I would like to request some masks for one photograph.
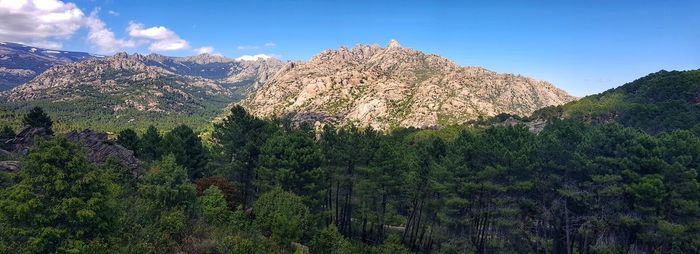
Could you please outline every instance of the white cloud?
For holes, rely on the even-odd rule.
[[[10,41],[36,45],[40,44],[54,48],[59,48],[63,45],[55,40],[66,39],[73,35],[83,24],[84,14],[74,3],[66,3],[56,0],[0,0],[0,41]]]
[[[212,54],[214,50],[214,48],[210,46],[205,46],[198,48],[194,49],[194,51],[198,54]]]
[[[127,30],[129,36],[125,38],[118,38],[98,16],[99,8],[93,10],[88,17],[74,3],[68,3],[58,0],[0,0],[0,41],[10,41],[54,49],[62,48],[61,40],[68,39],[83,27],[87,28],[86,40],[101,53],[110,53],[145,44],[149,44],[149,51],[165,51],[186,49],[190,47],[189,42],[181,38],[173,31],[163,26],[157,26],[146,28],[141,24],[131,22]],[[109,10],[110,15],[119,16],[118,12]]]
[[[128,48],[136,47],[136,42],[130,38],[129,40],[123,39],[117,39],[114,33],[107,28],[105,24],[97,15],[100,9],[95,9],[86,20],[85,24],[88,28],[87,40],[101,53],[113,53]]]
[[[275,47],[276,45],[276,43],[272,42],[268,42],[263,45],[266,47]]]
[[[235,59],[238,61],[254,61],[259,59],[263,59],[263,60],[271,58],[273,58],[273,56],[265,54],[257,54],[255,55],[244,55],[237,58]]]
[[[133,38],[146,40],[150,42],[149,50],[154,52],[159,51],[170,51],[190,48],[189,42],[180,38],[178,35],[171,30],[163,26],[145,28],[143,24],[131,22],[127,29],[129,35]]]
[[[109,10],[108,13],[109,14],[113,16],[119,16],[120,14],[121,13],[111,10]]]

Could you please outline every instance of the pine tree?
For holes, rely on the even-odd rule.
[[[226,201],[222,192],[219,188],[215,186],[211,186],[204,191],[202,196],[199,199],[199,204],[201,205],[202,215],[206,222],[213,226],[222,225],[228,222],[228,220],[232,213],[229,209]]]
[[[312,135],[298,131],[292,131],[289,133],[280,132],[267,140],[261,149],[260,162],[260,167],[256,170],[262,181],[258,184],[258,188],[262,190],[269,190],[271,186],[275,185],[280,186],[283,190],[292,192],[301,195],[308,194],[306,188],[310,186],[314,183],[313,172],[320,166],[322,155],[314,141]]]
[[[6,141],[15,137],[17,135],[16,134],[13,129],[8,126],[3,126],[1,130],[0,128],[0,149],[5,149],[8,147],[5,147],[5,141]]]
[[[172,247],[176,245],[187,226],[189,220],[192,216],[196,202],[196,190],[194,185],[189,181],[186,170],[181,166],[177,164],[174,156],[168,154],[160,161],[155,161],[138,188],[138,203],[135,213],[137,217],[136,224],[145,225],[140,233],[143,241],[147,242],[153,253],[161,253],[172,252]]]
[[[23,121],[23,125],[35,128],[45,128],[48,134],[53,134],[52,126],[52,122],[50,118],[43,110],[43,109],[37,106],[30,110],[28,114],[24,116]]]
[[[18,172],[18,183],[4,190],[0,190],[0,237],[0,252],[12,250],[12,253],[100,253],[109,251],[108,241],[119,222],[119,212],[116,197],[119,192],[119,187],[111,181],[110,174],[87,161],[83,152],[77,145],[71,143],[64,138],[57,138],[50,141],[40,141],[21,162],[22,170]],[[3,245],[9,250],[2,250]]]
[[[167,133],[163,139],[164,152],[167,154],[174,154],[178,164],[181,165],[187,169],[190,179],[194,180],[204,176],[207,159],[206,151],[203,146],[201,140],[194,132],[191,128],[185,125],[180,125]]]
[[[243,107],[236,105],[231,109],[231,113],[219,123],[214,125],[213,137],[222,151],[224,157],[223,162],[225,166],[221,168],[219,173],[241,184],[241,190],[243,197],[244,207],[248,207],[256,192],[254,184],[255,174],[255,170],[258,166],[259,161],[260,149],[270,135],[275,132],[275,127],[270,124],[247,113]]]
[[[117,139],[117,143],[130,150],[136,153],[138,152],[139,142],[140,141],[138,136],[134,130],[130,129],[123,129],[118,135]]]
[[[151,124],[143,135],[139,144],[138,152],[139,158],[140,158],[146,161],[158,160],[162,155],[162,138],[157,129]]]

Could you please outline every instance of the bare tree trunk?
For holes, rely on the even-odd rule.
[[[335,202],[335,221],[336,227],[340,228],[340,223],[339,218],[340,214],[339,207],[340,207],[339,203],[339,199],[340,181],[338,180],[336,180]]]

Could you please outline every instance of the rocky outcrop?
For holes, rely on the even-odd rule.
[[[73,131],[65,136],[68,140],[82,146],[86,154],[88,161],[99,164],[105,163],[110,158],[114,158],[125,166],[132,170],[136,174],[141,174],[141,162],[135,157],[133,152],[123,147],[108,140],[108,134],[103,132],[97,132],[87,129],[80,132]],[[33,144],[36,138],[50,139],[52,136],[48,134],[44,128],[36,128],[26,127],[13,138],[6,141],[6,145],[12,154],[26,155]],[[17,164],[8,162],[0,166],[0,170],[4,168],[8,170],[17,170]]]
[[[459,123],[482,116],[492,116],[503,113],[525,116],[542,107],[562,104],[576,99],[547,82],[512,74],[501,74],[479,67],[462,67],[445,58],[402,47],[397,41],[393,40],[385,48],[375,45],[358,45],[352,49],[344,48],[322,52],[307,62],[290,62],[241,104],[255,115],[262,117],[279,117],[291,114],[293,119],[332,122],[336,124],[352,124],[386,130],[395,127],[428,127]]]
[[[266,81],[284,65],[280,60],[270,59],[251,61],[239,61],[223,57],[204,54],[191,57],[168,57],[156,54],[144,55],[136,54],[118,53],[110,57],[96,58],[68,64],[53,66],[27,83],[0,93],[0,101],[4,101],[22,106],[38,102],[70,102],[79,105],[93,105],[98,104],[116,114],[130,110],[149,112],[198,114],[223,108],[227,104],[240,100],[261,83]]]
[[[87,158],[90,162],[101,164],[106,162],[110,158],[116,159],[137,174],[143,173],[139,171],[141,162],[135,157],[133,152],[123,147],[108,140],[108,134],[103,132],[97,132],[87,129],[80,132],[73,131],[67,135],[67,139],[72,142],[82,145],[85,150]]]
[[[55,66],[38,76],[28,83],[1,94],[7,101],[21,106],[39,101],[54,103],[59,102],[64,103],[68,102],[67,107],[74,105],[92,105],[99,104],[99,110],[105,109],[110,110],[115,114],[129,110],[148,112],[179,113],[187,113],[192,114],[210,110],[211,102],[215,102],[221,104],[213,106],[223,106],[235,99],[230,90],[223,87],[216,82],[205,78],[193,76],[182,76],[159,67],[147,65],[141,60],[141,56],[120,53],[111,57],[87,60],[77,63]]]
[[[524,121],[516,119],[512,117],[508,117],[508,118],[501,122],[494,123],[493,126],[502,127],[512,127],[521,125],[528,129],[532,133],[538,134],[545,128],[547,124],[547,120],[543,119],[536,119],[532,121]]]
[[[26,155],[29,149],[33,144],[35,138],[39,138],[48,139],[52,137],[49,133],[45,128],[41,128],[25,127],[13,138],[5,141],[5,146],[9,152]]]
[[[17,171],[19,162],[17,161],[0,161],[0,172],[7,172],[12,173]]]

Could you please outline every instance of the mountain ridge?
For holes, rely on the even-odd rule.
[[[574,100],[574,97],[546,82],[511,74],[501,74],[479,67],[462,67],[448,59],[440,56],[402,47],[395,39],[385,47],[358,44],[352,50],[345,47],[333,50],[325,50],[314,56],[307,62],[289,62],[266,83],[240,104],[255,115],[262,117],[279,117],[290,116],[296,121],[323,121],[341,125],[352,124],[385,130],[397,127],[431,127],[464,122],[482,116],[491,116],[500,113],[527,115],[542,107],[561,104]]]
[[[53,66],[68,63],[78,62],[84,60],[102,57],[103,56],[82,52],[67,51],[46,49],[17,43],[5,42],[0,42],[0,91],[8,90],[27,82]]]
[[[182,57],[171,57],[153,53],[146,55],[121,52],[109,57],[97,57],[77,62],[55,65],[28,82],[8,91],[0,92],[0,99],[12,108],[25,108],[34,104],[51,105],[59,102],[63,111],[86,111],[82,106],[117,119],[126,112],[148,112],[209,117],[222,114],[223,109],[238,102],[256,116],[274,118],[290,116],[296,122],[325,122],[341,125],[351,124],[383,130],[399,127],[427,128],[461,123],[481,117],[505,113],[519,115],[527,115],[542,107],[564,104],[576,98],[547,82],[512,74],[500,74],[481,67],[459,65],[444,57],[401,46],[397,40],[391,40],[386,47],[358,44],[354,47],[324,50],[306,61],[281,61],[277,59],[239,60],[216,55],[204,54]],[[140,121],[141,116],[130,120]]]

